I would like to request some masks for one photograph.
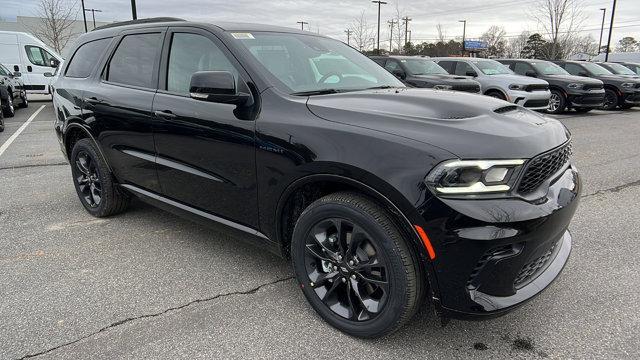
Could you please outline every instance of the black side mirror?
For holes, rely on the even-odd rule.
[[[527,70],[525,73],[525,76],[532,77],[537,77],[537,73],[535,71],[531,70]]]
[[[55,68],[57,68],[59,65],[59,61],[56,59],[50,59],[50,67]]]
[[[466,76],[475,77],[477,77],[477,73],[474,71],[467,71],[466,74]]]
[[[15,71],[13,74],[13,76],[17,78],[20,77],[21,77],[22,74],[18,71]]]
[[[406,77],[405,72],[401,69],[394,69],[392,72],[393,75],[400,79],[405,79]]]
[[[238,92],[236,88],[236,82],[232,74],[227,71],[199,71],[192,75],[190,83],[190,96],[195,99],[219,103],[233,104],[241,106],[246,104],[251,97],[249,93]]]

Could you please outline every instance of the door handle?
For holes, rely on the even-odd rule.
[[[162,111],[154,111],[154,116],[155,114],[158,118],[159,117],[167,119],[172,119],[178,117],[169,110],[166,110]]]
[[[30,72],[32,72],[32,66],[28,65],[27,67],[27,71]]]
[[[84,99],[85,102],[91,104],[98,104],[102,102],[103,101],[99,100],[95,97],[89,97]]]

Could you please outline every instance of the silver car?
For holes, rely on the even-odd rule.
[[[451,74],[472,77],[481,84],[481,92],[486,95],[502,99],[527,108],[535,110],[543,110],[547,108],[550,96],[549,85],[546,81],[530,77],[517,75],[511,71],[508,67],[494,60],[477,58],[463,58],[449,57],[447,58],[433,58],[437,63]]]

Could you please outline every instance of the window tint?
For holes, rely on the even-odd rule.
[[[158,58],[162,43],[162,38],[159,32],[149,34],[126,35],[120,43],[113,56],[108,67],[107,78],[108,81],[129,85],[151,88],[156,88],[153,83],[154,73],[154,66]]]
[[[70,61],[65,76],[70,77],[84,78],[89,76],[93,68],[108,45],[111,39],[112,38],[107,38],[86,43],[79,47]]]
[[[467,76],[467,72],[469,72],[476,73],[476,72],[470,65],[465,62],[457,62],[456,68],[455,71],[455,75],[466,76]]]
[[[34,65],[41,66],[50,67],[50,60],[56,58],[44,49],[40,47],[36,46],[26,45],[25,48],[29,61]]]
[[[401,68],[397,61],[393,60],[388,60],[384,68],[390,72],[392,72],[396,70],[401,70]]]
[[[523,75],[525,75],[527,71],[533,70],[531,66],[525,63],[521,62],[517,62],[514,67],[513,70],[516,74]]]
[[[455,63],[454,61],[441,61],[437,63],[439,64],[438,65],[445,69],[449,74],[453,74],[454,73]]]
[[[578,75],[582,72],[586,72],[578,65],[570,63],[566,63],[564,67],[566,71],[570,73],[572,75]]]
[[[167,90],[172,92],[188,94],[192,74],[198,71],[227,71],[231,72],[236,80],[238,79],[238,74],[236,70],[220,49],[209,39],[201,35],[185,33],[175,33],[172,38],[167,75]]]

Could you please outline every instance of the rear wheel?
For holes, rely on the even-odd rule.
[[[92,215],[96,217],[104,217],[124,211],[127,207],[130,200],[128,195],[118,188],[104,160],[93,142],[87,138],[79,140],[74,146],[72,152],[70,161],[74,183],[79,199],[87,211]]]
[[[360,337],[379,337],[395,331],[407,322],[418,309],[424,284],[416,255],[407,244],[386,210],[367,198],[355,193],[342,192],[326,196],[311,204],[300,216],[295,227],[291,247],[292,260],[295,274],[307,299],[318,314],[331,325],[348,334]]]
[[[547,110],[548,113],[557,114],[563,113],[566,107],[566,99],[563,93],[557,90],[551,90],[551,93]]]
[[[610,89],[605,89],[605,94],[604,103],[602,107],[603,110],[614,110],[617,108],[619,100],[618,96],[615,91],[614,91]]]

